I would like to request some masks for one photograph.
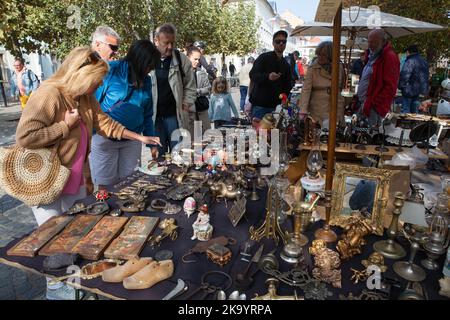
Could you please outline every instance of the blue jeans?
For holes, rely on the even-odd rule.
[[[260,119],[262,119],[266,114],[271,113],[276,110],[272,108],[261,107],[259,106],[252,106],[252,117]]]
[[[418,113],[418,108],[420,105],[421,104],[418,98],[419,97],[413,97],[411,98],[407,97],[403,97],[401,111],[403,113]]]
[[[172,116],[174,117],[169,117],[165,118],[157,117],[155,123],[155,133],[160,139],[162,147],[158,147],[158,151],[161,156],[167,153],[170,145],[170,152],[179,141],[171,141],[171,136],[172,132],[178,129],[178,125],[177,116]]]
[[[248,86],[240,86],[240,107],[241,111],[244,111],[245,102],[248,90]]]

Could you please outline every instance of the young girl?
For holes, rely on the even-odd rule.
[[[214,122],[215,129],[221,126],[225,123],[230,121],[232,117],[231,114],[232,111],[236,119],[239,115],[236,107],[229,92],[227,80],[223,77],[218,77],[220,78],[215,79],[213,83],[212,93],[211,97],[208,111],[209,119]]]

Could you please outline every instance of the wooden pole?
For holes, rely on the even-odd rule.
[[[333,32],[332,73],[331,100],[329,120],[329,136],[328,141],[327,166],[325,192],[326,196],[326,222],[324,228],[318,230],[315,234],[316,238],[321,239],[327,242],[335,242],[337,239],[337,235],[331,230],[329,226],[331,210],[331,202],[333,178],[334,173],[335,159],[336,134],[337,120],[337,113],[338,99],[340,92],[339,83],[340,61],[340,48],[341,40],[342,18],[342,3],[341,3],[334,19]]]
[[[339,80],[340,64],[341,25],[342,21],[342,4],[341,4],[334,20],[333,33],[333,47],[332,70],[331,100],[329,120],[329,135],[328,144],[327,163],[326,186],[327,192],[332,190],[333,177],[335,161],[336,132],[337,122],[337,114],[338,100],[340,92]],[[327,223],[329,220],[329,210],[327,210]]]

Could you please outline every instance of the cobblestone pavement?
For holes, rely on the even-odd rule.
[[[0,263],[0,300],[13,300],[17,299],[24,300],[40,300],[45,298],[46,281],[44,277],[12,267]],[[0,185],[0,247],[4,247],[15,238],[19,238],[31,232],[37,226],[34,217],[30,208],[21,202],[5,194]],[[15,103],[9,103],[7,108],[3,106],[0,107],[0,146],[5,146],[13,144],[15,140],[15,132],[21,113],[21,108],[19,104]]]

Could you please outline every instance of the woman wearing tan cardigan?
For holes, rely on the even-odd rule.
[[[86,197],[85,179],[89,173],[89,166],[87,162],[93,129],[99,134],[108,137],[140,141],[145,144],[159,144],[159,138],[140,135],[129,130],[103,113],[93,94],[101,83],[108,70],[108,64],[102,60],[98,54],[87,47],[79,47],[72,50],[56,73],[41,86],[30,98],[23,112],[16,131],[16,141],[18,146],[31,149],[44,148],[51,148],[58,144],[57,153],[63,165],[71,170],[70,177],[59,198],[53,203],[49,205],[31,207],[39,226],[53,216],[62,214],[78,200]],[[67,298],[74,292],[60,284],[49,288],[47,295],[48,299]]]
[[[317,58],[308,69],[302,91],[300,108],[302,112],[309,112],[312,118],[322,125],[324,120],[328,120],[329,119],[331,91],[331,79],[332,43],[333,42],[327,41],[319,44],[316,50]],[[343,120],[344,114],[344,98],[340,95],[338,101],[337,119],[339,121]],[[342,88],[344,71],[341,63],[340,66],[340,82]]]

